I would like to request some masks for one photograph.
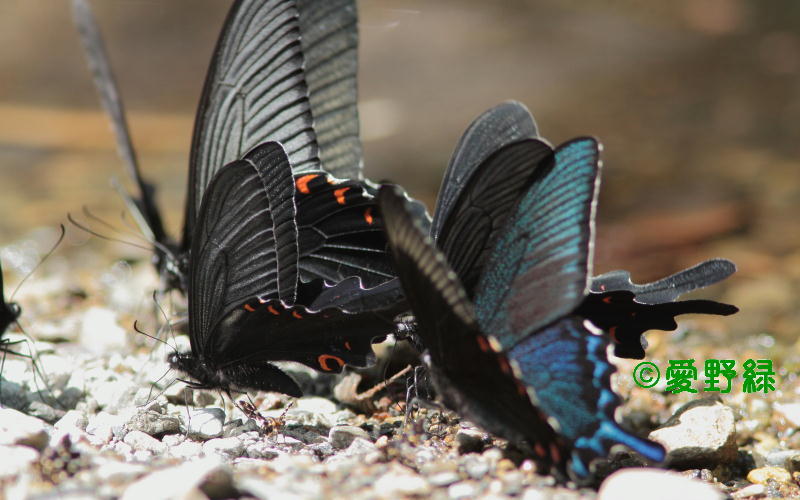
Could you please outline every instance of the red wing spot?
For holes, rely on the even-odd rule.
[[[308,186],[308,183],[320,175],[316,174],[308,174],[303,176],[296,179],[296,187],[298,191],[304,194],[309,194],[310,190]]]
[[[274,306],[270,305],[269,307],[268,305],[268,310],[271,314],[275,315],[279,315],[281,313],[275,309]]]
[[[253,307],[248,304],[245,304],[244,307],[244,309],[250,312],[254,312],[256,310]]]
[[[485,337],[481,336],[477,336],[476,338],[480,349],[484,352],[490,352],[491,348],[488,342]]]
[[[607,304],[611,304],[613,299],[611,296],[607,296],[602,299],[603,302]]]
[[[350,341],[346,341],[344,345],[345,345],[345,347],[348,351],[352,350],[351,346],[349,342]]]
[[[292,316],[298,319],[302,319],[303,317],[296,311],[292,311]]]
[[[524,397],[528,397],[526,386],[518,380],[516,380],[517,389],[519,394]]]
[[[536,454],[540,457],[544,457],[546,455],[546,451],[542,445],[540,444],[542,443],[537,442],[534,446],[534,450]]]
[[[504,374],[508,375],[512,375],[513,373],[509,364],[506,358],[501,356],[498,356],[498,360],[500,365],[500,367]]]
[[[345,193],[351,188],[349,187],[345,187],[338,189],[334,190],[334,195],[336,199],[337,203],[341,204],[339,205],[344,205],[346,202],[345,197]]]
[[[367,223],[369,225],[373,224],[374,220],[373,216],[372,215],[372,207],[370,207],[365,210],[364,214],[364,218]]]
[[[609,328],[609,334],[614,342],[618,342],[616,335],[617,326],[613,326]]]
[[[327,354],[323,354],[318,357],[318,362],[321,368],[325,371],[332,371],[337,369],[341,369],[345,364],[343,360],[336,356]],[[328,367],[328,361],[331,360],[337,362],[339,366],[334,368]]]
[[[557,444],[555,443],[551,443],[550,446],[550,452],[554,462],[556,463],[560,463],[561,461],[561,453],[559,448]]]

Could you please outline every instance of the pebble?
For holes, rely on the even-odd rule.
[[[0,479],[13,478],[24,472],[28,467],[39,459],[39,452],[28,446],[14,446],[0,445]]]
[[[426,479],[407,468],[399,466],[393,466],[390,470],[377,479],[374,484],[374,490],[384,497],[388,498],[404,496],[420,496],[427,495],[432,491],[432,487]]]
[[[672,472],[640,468],[631,468],[617,471],[604,480],[598,492],[597,500],[639,500],[643,498],[650,500],[674,500],[678,498],[696,500],[722,500],[726,496],[721,491],[706,483]]]
[[[24,445],[40,450],[47,446],[49,439],[47,429],[48,425],[43,421],[37,418],[29,416],[19,411],[9,408],[4,408],[0,410],[0,445]]]
[[[187,459],[190,458],[195,457],[201,454],[203,449],[202,444],[191,440],[187,440],[175,446],[174,446],[169,449],[169,453],[174,457]]]
[[[86,432],[91,435],[95,436],[103,442],[109,442],[115,436],[119,437],[124,435],[125,427],[127,420],[124,416],[116,415],[101,411],[90,418],[86,427]]]
[[[714,399],[704,399],[694,401],[682,407],[661,427],[651,432],[648,438],[663,445],[667,451],[667,463],[674,467],[683,469],[698,468],[712,468],[718,464],[733,462],[737,458],[736,432],[733,410]]]
[[[181,418],[171,415],[165,415],[149,409],[148,411],[138,412],[128,421],[127,425],[129,429],[137,430],[145,433],[151,436],[161,436],[167,434],[172,434],[180,432],[181,426]]]
[[[792,479],[791,473],[787,470],[781,467],[767,466],[751,470],[747,475],[747,480],[752,483],[765,485],[771,480],[781,483],[790,483]]]
[[[458,446],[458,450],[460,454],[473,453],[480,453],[484,448],[484,433],[476,429],[465,429],[461,428],[458,432],[455,437]]]
[[[450,485],[461,480],[461,478],[459,474],[453,471],[444,471],[442,472],[436,473],[428,477],[428,480],[430,484],[441,487]]]
[[[782,417],[789,423],[792,428],[796,428],[800,427],[800,403],[776,403],[773,405],[773,409],[776,414]]]
[[[766,487],[762,484],[753,484],[736,491],[731,494],[732,498],[737,499],[742,498],[760,497],[766,495]]]
[[[206,455],[219,454],[231,458],[241,457],[245,451],[245,446],[239,438],[235,437],[229,437],[227,438],[221,438],[211,439],[202,444],[203,451]]]
[[[370,437],[368,433],[359,427],[348,425],[340,425],[331,428],[329,434],[329,439],[333,447],[339,449],[347,448],[354,440],[358,438],[370,441]]]
[[[124,437],[123,442],[131,446],[134,450],[141,451],[141,450],[148,451],[154,454],[162,454],[166,452],[167,448],[166,444],[165,444],[146,433],[136,430],[131,430]]]
[[[30,416],[38,418],[48,423],[52,424],[59,420],[65,414],[64,410],[60,410],[40,401],[32,401],[26,410],[26,413]]]
[[[84,313],[79,337],[82,345],[87,349],[96,354],[121,350],[126,346],[128,335],[125,329],[118,325],[116,313],[111,310],[99,307],[91,307]]]
[[[185,499],[199,499],[205,496],[212,498],[233,497],[235,493],[230,470],[217,459],[206,458],[159,470],[150,473],[127,487],[122,496],[122,500],[138,500],[144,498],[155,500],[180,498]]]
[[[478,487],[476,483],[468,481],[463,481],[450,485],[448,488],[448,496],[453,499],[470,498],[476,497],[478,492]]]
[[[202,408],[191,411],[188,417],[184,414],[181,415],[183,426],[188,431],[188,435],[198,439],[205,440],[222,436],[225,413],[221,408]]]
[[[122,462],[115,460],[108,460],[99,464],[95,470],[95,474],[101,483],[125,483],[136,479],[144,474],[148,471],[148,467],[144,464],[139,464]]]
[[[464,470],[472,479],[478,480],[484,477],[490,470],[490,465],[482,456],[469,455],[463,464]]]
[[[56,422],[53,424],[55,429],[62,430],[68,430],[77,429],[83,430],[87,429],[88,419],[83,412],[76,410],[69,410]]]

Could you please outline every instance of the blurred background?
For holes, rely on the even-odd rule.
[[[604,143],[604,166],[597,227],[596,273],[622,267],[632,270],[636,282],[657,278],[710,257],[721,256],[735,260],[740,271],[729,281],[703,293],[734,303],[744,311],[732,319],[705,318],[707,325],[759,342],[795,343],[800,321],[800,139],[800,4],[792,0],[774,0],[766,10],[760,2],[739,0],[634,1],[478,0],[361,0],[360,7],[360,104],[367,176],[374,180],[391,179],[433,206],[442,173],[457,139],[476,115],[507,98],[522,101],[532,111],[544,136],[554,145],[578,135],[594,135]],[[0,245],[7,245],[2,263],[14,273],[24,242],[55,239],[36,235],[39,227],[54,227],[84,206],[118,226],[124,207],[108,180],[124,175],[108,122],[101,110],[71,21],[70,4],[65,0],[0,0]],[[159,186],[158,198],[174,235],[181,224],[192,122],[212,49],[230,2],[213,0],[105,0],[93,2],[121,88],[144,173]],[[100,241],[71,226],[60,256],[82,255],[75,267],[93,271],[113,269],[119,259],[148,261],[149,255],[130,246]]]

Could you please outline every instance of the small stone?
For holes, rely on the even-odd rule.
[[[765,496],[766,492],[766,487],[762,484],[752,484],[731,494],[732,498],[737,499],[742,498],[748,498]]]
[[[304,397],[298,398],[293,406],[293,410],[298,410],[331,415],[335,414],[338,410],[336,404],[326,398],[310,396],[312,397]]]
[[[203,449],[202,444],[195,441],[187,440],[174,447],[169,448],[169,453],[174,457],[187,459],[190,458],[195,457],[201,454]]]
[[[253,419],[249,419],[245,422],[238,421],[238,425],[224,425],[224,437],[233,437],[238,436],[242,434],[255,431],[259,431],[259,426]]]
[[[101,483],[125,483],[136,479],[147,472],[147,466],[140,464],[135,464],[113,460],[109,460],[97,466],[94,472]]]
[[[721,491],[706,483],[693,479],[688,478],[676,473],[651,469],[638,468],[630,468],[617,471],[604,480],[598,492],[597,500],[639,500],[645,497],[649,500],[673,500],[677,498],[696,500],[721,500],[726,497]]]
[[[31,447],[25,446],[10,446],[0,445],[0,479],[13,478],[18,476],[25,471],[28,467],[39,459],[39,452]]]
[[[449,485],[448,492],[449,497],[454,499],[469,498],[473,498],[477,496],[478,492],[478,487],[476,483],[468,481],[464,481]]]
[[[32,447],[40,450],[47,446],[49,439],[47,431],[47,424],[43,421],[37,418],[29,416],[16,410],[8,408],[0,409],[0,445],[23,445]]]
[[[132,430],[127,433],[124,438],[123,441],[135,450],[142,451],[140,450],[148,451],[154,454],[163,454],[167,449],[165,444],[146,433],[136,430]]]
[[[218,454],[232,458],[240,457],[244,454],[245,448],[241,440],[236,437],[230,437],[226,438],[222,438],[212,439],[205,442],[202,447],[203,451],[206,455]]]
[[[97,307],[91,307],[84,313],[80,336],[80,343],[89,350],[96,354],[112,351],[119,351],[126,346],[128,335],[125,329],[119,326],[115,312],[108,309]]]
[[[76,429],[85,430],[89,421],[83,412],[76,410],[69,410],[54,424],[54,428],[60,430],[69,430]]]
[[[370,437],[366,431],[358,427],[347,425],[338,426],[332,427],[329,433],[329,439],[334,448],[341,449],[347,448],[356,438],[360,438],[369,441]]]
[[[159,470],[151,473],[128,486],[122,496],[122,500],[137,500],[143,498],[154,499],[180,498],[184,499],[197,498],[204,498],[203,494],[211,498],[223,498],[237,496],[232,481],[230,470],[216,459],[206,458]]]
[[[48,423],[52,424],[59,420],[65,413],[64,411],[53,407],[40,401],[32,401],[25,412],[30,416],[38,418]]]
[[[435,486],[440,487],[447,486],[457,482],[461,480],[461,477],[456,472],[450,471],[444,471],[431,475],[428,479],[429,483]]]
[[[490,470],[490,464],[480,456],[469,455],[463,464],[465,472],[473,479],[479,480],[485,476]]]
[[[221,408],[203,408],[193,410],[188,417],[187,421],[183,422],[184,428],[188,429],[188,436],[204,440],[222,436],[225,413]],[[182,420],[187,417],[182,416]]]
[[[255,459],[265,459],[270,460],[276,458],[279,454],[278,450],[277,450],[268,443],[264,441],[258,441],[251,444],[248,444],[244,453],[247,457]]]
[[[121,436],[124,434],[125,426],[127,419],[123,416],[115,415],[102,411],[90,418],[86,428],[86,432],[91,435],[95,436],[103,442],[109,442],[115,436]]]
[[[374,486],[374,491],[378,492],[382,497],[389,498],[407,496],[420,496],[429,494],[432,490],[431,486],[425,478],[401,466],[394,466],[391,470],[384,474],[375,481]]]
[[[484,434],[478,430],[472,429],[465,429],[461,428],[457,433],[455,437],[457,443],[459,454],[475,453],[480,453],[484,448]]]
[[[788,483],[792,481],[791,473],[782,467],[768,466],[751,470],[747,476],[747,480],[753,483],[767,485],[768,481],[771,480],[781,483]]]
[[[792,472],[797,469],[792,469],[792,463],[800,464],[800,451],[796,450],[780,450],[769,452],[764,458],[767,465],[780,467],[784,467]]]
[[[674,467],[686,469],[699,468],[713,468],[715,465],[734,462],[737,456],[736,433],[733,410],[722,404],[714,397],[691,402],[679,409],[667,423],[650,433],[650,439],[663,445],[667,451],[667,463]]]
[[[166,434],[174,434],[180,432],[181,426],[181,422],[180,418],[176,416],[163,414],[150,410],[146,411],[138,412],[128,421],[127,425],[129,429],[141,431],[151,436],[162,436]]]
[[[796,428],[800,427],[800,403],[776,403],[772,406],[774,413],[778,416],[783,417],[790,425],[791,428]]]

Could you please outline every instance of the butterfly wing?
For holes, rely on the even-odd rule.
[[[432,225],[431,234],[437,239],[453,206],[464,187],[480,164],[505,145],[525,139],[538,137],[538,133],[536,125],[530,113],[524,105],[515,101],[508,101],[492,108],[482,114],[472,122],[457,144],[446,171],[440,188]]]
[[[118,152],[126,167],[129,177],[137,185],[138,195],[124,194],[141,229],[150,240],[157,243],[154,248],[155,263],[160,275],[165,276],[169,273],[168,258],[177,251],[177,244],[165,233],[160,212],[155,201],[155,186],[142,176],[130,134],[124,108],[99,28],[87,0],[73,0],[73,17],[76,24],[92,76],[102,104],[111,120]],[[181,288],[182,278],[174,268],[172,276],[168,278],[172,287]]]
[[[14,303],[10,303],[6,301],[3,283],[2,270],[2,266],[0,266],[0,344],[2,344],[2,336],[10,325],[12,323],[19,317],[20,311],[19,307]]]
[[[536,179],[552,168],[553,152],[549,145],[537,139],[526,139],[501,147],[478,165],[455,199],[436,241],[451,266],[458,276],[467,294],[471,297],[492,251],[494,243],[525,192]]]
[[[362,149],[359,134],[359,120],[357,108],[357,53],[358,45],[357,10],[354,0],[297,0],[302,47],[305,58],[305,74],[321,162],[324,170],[339,178],[362,179]]]
[[[739,310],[734,306],[709,300],[696,300],[676,301],[682,294],[713,284],[730,276],[737,269],[733,263],[724,259],[712,259],[657,281],[641,285],[633,283],[628,271],[614,271],[592,278],[590,293],[575,313],[591,320],[595,325],[609,332],[615,343],[615,356],[642,360],[646,343],[642,334],[648,330],[654,329],[670,331],[678,327],[674,317],[683,314],[704,314],[727,315],[733,314]]]
[[[708,260],[657,281],[640,285],[633,283],[629,272],[622,270],[613,271],[592,278],[590,288],[591,293],[600,293],[624,290],[634,293],[635,301],[641,304],[657,304],[676,301],[681,295],[694,290],[704,288],[727,278],[737,271],[734,263],[726,259],[719,259]]]
[[[282,147],[275,143],[264,143],[242,159],[228,164],[216,175],[205,194],[193,240],[190,278],[189,313],[192,350],[196,355],[214,357],[217,363],[242,357],[241,352],[252,348],[239,342],[229,314],[253,297],[293,301],[297,280],[297,235],[294,216],[294,182],[288,158]]]
[[[422,224],[411,216],[403,196],[395,188],[387,186],[380,189],[379,200],[385,220],[388,238],[395,260],[399,277],[418,323],[418,332],[430,358],[430,366],[438,392],[447,406],[492,432],[530,447],[540,461],[547,466],[563,467],[566,456],[562,442],[537,408],[532,405],[523,387],[518,384],[504,355],[494,350],[479,328],[471,304],[452,269],[427,235]]]
[[[197,114],[192,142],[184,235],[185,246],[193,232],[196,216],[206,188],[220,167],[240,158],[245,152],[266,141],[276,141],[284,147],[295,172],[319,169],[316,141],[303,68],[304,60],[302,50],[298,11],[294,0],[237,0],[231,8],[214,51]]]
[[[556,149],[554,165],[528,189],[495,246],[478,286],[475,298],[476,314],[483,330],[492,333],[504,348],[509,348],[538,329],[573,311],[584,298],[591,266],[591,251],[593,243],[593,225],[597,191],[599,187],[599,143],[593,138],[579,138],[568,142]]]
[[[660,445],[638,437],[623,429],[616,421],[614,414],[621,401],[611,388],[610,379],[615,367],[609,363],[606,352],[609,340],[580,317],[570,316],[559,320],[525,339],[508,351],[508,356],[537,406],[555,421],[554,425],[561,435],[566,437],[572,446],[571,468],[578,478],[586,478],[590,473],[589,465],[593,459],[606,457],[613,445],[623,444],[653,461],[662,462],[665,452]]]
[[[357,275],[365,286],[372,287],[394,278],[393,268],[387,252],[382,220],[374,197],[368,191],[365,181],[336,179],[322,171],[295,175],[296,190],[297,222],[299,234],[300,264],[300,279],[305,282],[320,278],[332,283]]]

